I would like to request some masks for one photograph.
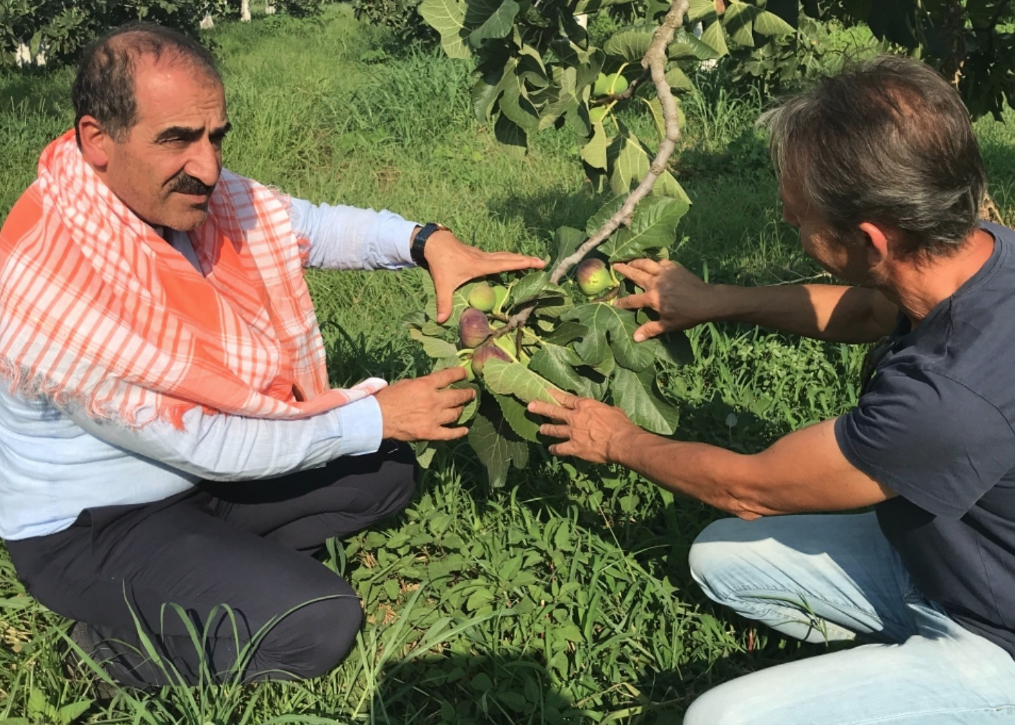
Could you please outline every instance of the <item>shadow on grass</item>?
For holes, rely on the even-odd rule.
[[[373,720],[382,723],[436,722],[459,725],[487,723],[582,723],[581,710],[564,695],[555,690],[544,664],[533,656],[466,655],[449,653],[444,655],[394,662],[385,669],[371,707]],[[425,710],[420,710],[420,703],[426,703]]]

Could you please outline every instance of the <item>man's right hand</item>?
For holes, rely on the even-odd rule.
[[[659,313],[659,319],[642,325],[633,335],[635,341],[641,341],[673,330],[683,330],[714,319],[717,311],[714,306],[716,288],[700,279],[679,264],[669,261],[658,262],[648,259],[638,259],[631,262],[614,264],[614,269],[645,290],[643,293],[631,295],[617,299],[614,303],[617,308],[628,309],[649,308]]]
[[[383,437],[407,442],[425,440],[433,441],[457,439],[467,434],[468,427],[446,427],[457,421],[465,405],[475,397],[474,389],[448,389],[446,387],[467,377],[466,369],[454,366],[419,378],[398,381],[378,391],[375,396],[381,410],[383,425]]]

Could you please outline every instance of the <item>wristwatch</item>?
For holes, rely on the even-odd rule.
[[[438,223],[431,222],[426,224],[420,228],[411,241],[410,246],[410,256],[413,262],[418,266],[424,269],[430,269],[424,254],[425,245],[430,236],[437,231],[442,230],[448,230],[448,227]]]

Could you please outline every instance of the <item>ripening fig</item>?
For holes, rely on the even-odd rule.
[[[487,360],[494,358],[502,360],[506,362],[512,362],[511,358],[505,352],[495,345],[487,344],[477,349],[472,359],[472,370],[478,376],[482,375],[483,368]]]
[[[576,277],[580,290],[588,297],[599,296],[616,285],[608,267],[603,260],[596,258],[589,258],[580,263],[576,271]]]
[[[459,323],[459,337],[463,348],[475,348],[482,344],[490,335],[491,330],[485,313],[477,308],[469,307],[462,313]]]
[[[496,296],[493,288],[487,282],[480,282],[473,287],[468,298],[468,304],[473,307],[485,313],[493,311],[496,301]]]

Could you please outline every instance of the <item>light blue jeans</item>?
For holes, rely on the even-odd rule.
[[[690,550],[691,573],[710,598],[787,635],[813,643],[857,639],[874,642],[762,670],[720,685],[696,699],[684,717],[684,725],[992,725],[1015,724],[1015,661],[1005,650],[960,626],[917,591],[894,550],[882,534],[873,513],[842,515],[803,515],[765,518],[751,522],[734,519],[718,520],[703,531]]]

